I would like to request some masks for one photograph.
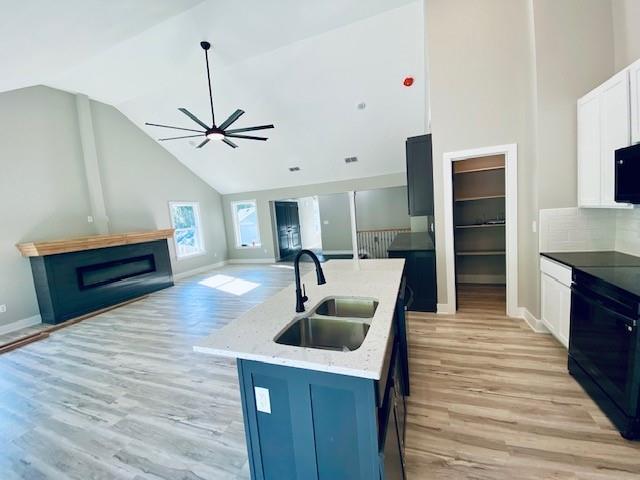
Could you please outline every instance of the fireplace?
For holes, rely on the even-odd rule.
[[[158,239],[140,234],[124,234],[122,239],[117,236],[99,236],[83,239],[35,244],[24,244],[17,246],[30,260],[39,307],[43,323],[55,324],[133,299],[173,285],[172,271],[166,238]],[[95,248],[104,244],[108,246]]]
[[[80,288],[82,290],[99,287],[156,271],[154,256],[150,254],[147,255],[106,262],[77,268],[77,275]]]

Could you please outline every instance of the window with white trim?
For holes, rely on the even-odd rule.
[[[255,200],[248,200],[246,201],[240,201],[232,202],[231,207],[235,233],[236,245],[237,248],[257,248],[261,246],[260,236],[257,211],[257,204]]]
[[[175,230],[174,237],[177,258],[179,259],[205,253],[204,245],[202,237],[202,229],[200,220],[199,205],[197,202],[170,202],[169,205],[172,225]]]

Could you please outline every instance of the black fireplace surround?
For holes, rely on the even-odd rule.
[[[31,264],[41,316],[44,323],[55,324],[98,310],[124,302],[173,285],[173,280],[167,241],[163,239],[149,242],[43,256],[30,257]]]

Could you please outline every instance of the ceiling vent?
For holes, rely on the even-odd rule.
[[[298,166],[294,167],[289,167],[289,171],[292,172],[300,171],[300,167],[296,167]]]
[[[358,161],[358,158],[354,156],[353,157],[349,157],[345,158],[345,163],[349,164],[350,163],[354,163]]]

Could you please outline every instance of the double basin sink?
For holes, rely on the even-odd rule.
[[[348,297],[331,297],[324,300],[311,310],[309,314],[294,321],[275,337],[275,342],[279,344],[336,351],[353,351],[361,346],[369,330],[370,322],[374,315],[378,306],[378,301],[372,298]]]

